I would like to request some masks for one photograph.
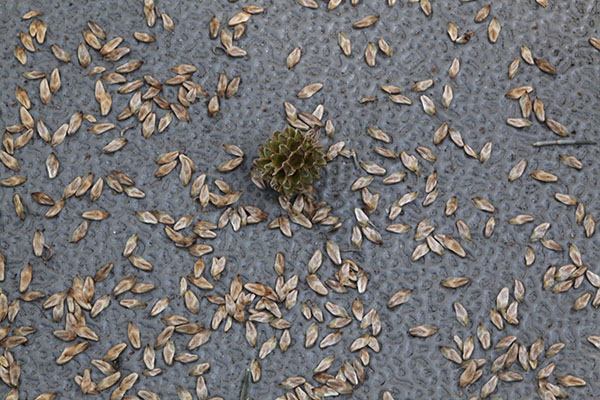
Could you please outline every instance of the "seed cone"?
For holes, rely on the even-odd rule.
[[[272,188],[288,197],[295,193],[304,193],[311,188],[313,181],[319,178],[319,169],[326,165],[322,148],[316,139],[313,130],[305,134],[287,125],[283,132],[275,132],[272,137],[268,139],[264,146],[259,147],[258,151],[259,157],[254,161],[254,165],[258,170],[265,181],[269,183]]]

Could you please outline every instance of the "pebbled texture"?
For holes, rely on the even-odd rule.
[[[583,227],[575,223],[574,210],[553,200],[554,192],[570,193],[585,204],[587,212],[600,219],[598,146],[533,148],[531,142],[558,138],[535,119],[531,127],[520,130],[505,125],[506,118],[520,117],[518,102],[503,97],[509,88],[531,84],[546,106],[546,115],[566,125],[578,139],[600,140],[600,53],[588,44],[589,36],[600,36],[600,11],[595,0],[553,1],[544,10],[532,1],[495,1],[489,19],[478,25],[472,19],[484,2],[433,2],[433,16],[425,17],[418,4],[401,1],[390,9],[383,0],[363,2],[352,8],[347,1],[329,13],[323,0],[315,11],[289,1],[256,1],[267,10],[251,18],[238,45],[248,51],[247,57],[235,60],[224,55],[219,42],[208,39],[208,23],[213,14],[225,22],[249,2],[157,2],[157,7],[175,20],[175,33],[145,26],[141,2],[55,1],[5,2],[0,3],[0,126],[19,123],[15,85],[24,86],[33,102],[32,116],[43,119],[52,132],[79,110],[95,115],[100,122],[115,122],[118,128],[98,136],[87,132],[88,123],[53,150],[36,135],[28,145],[15,153],[28,182],[16,188],[0,188],[0,251],[7,257],[6,278],[0,285],[11,301],[18,297],[19,270],[30,261],[34,272],[31,288],[49,294],[69,288],[74,275],[91,276],[103,264],[115,262],[113,273],[96,287],[96,298],[110,292],[118,281],[131,274],[158,287],[143,295],[123,294],[149,303],[145,310],[126,310],[113,296],[110,307],[88,323],[101,339],[61,368],[54,362],[65,345],[51,334],[65,325],[52,322],[52,312],[41,310],[42,301],[23,303],[14,325],[33,325],[37,330],[26,345],[12,351],[21,366],[20,398],[32,399],[44,391],[58,391],[62,400],[81,397],[73,378],[89,367],[96,382],[103,377],[89,362],[126,338],[127,321],[135,320],[141,329],[143,345],[153,342],[163,327],[160,317],[148,318],[149,309],[159,297],[172,298],[165,315],[177,312],[208,327],[216,306],[203,299],[199,316],[189,313],[178,295],[180,278],[192,272],[195,257],[173,245],[158,226],[143,225],[135,218],[134,211],[160,209],[177,218],[189,213],[215,223],[222,211],[210,206],[204,212],[178,180],[179,167],[164,179],[156,180],[154,159],[163,152],[179,150],[196,162],[197,173],[207,173],[210,184],[219,177],[244,193],[239,204],[260,206],[270,214],[269,221],[282,213],[273,191],[259,191],[247,178],[258,144],[285,124],[282,103],[288,100],[307,113],[321,103],[337,129],[333,139],[321,136],[324,147],[343,139],[362,161],[376,162],[390,171],[405,170],[399,161],[381,158],[371,148],[379,144],[367,135],[367,127],[380,127],[394,139],[387,147],[417,155],[422,170],[420,179],[410,172],[402,183],[387,187],[377,177],[368,190],[381,195],[378,209],[370,218],[384,237],[382,247],[365,241],[359,251],[343,252],[368,272],[369,282],[366,293],[330,294],[325,300],[309,290],[305,282],[307,261],[316,249],[324,250],[325,238],[333,238],[343,250],[351,249],[350,235],[354,219],[352,208],[363,206],[359,193],[348,190],[353,180],[366,173],[341,156],[327,166],[316,189],[320,199],[328,202],[345,223],[335,234],[320,226],[307,230],[293,224],[294,238],[287,239],[264,223],[243,228],[237,234],[228,225],[211,243],[215,256],[227,256],[227,269],[211,294],[225,295],[234,276],[274,285],[273,261],[278,250],[286,254],[286,277],[300,275],[298,305],[282,314],[292,324],[292,344],[285,354],[278,349],[261,362],[262,380],[249,386],[248,395],[254,399],[273,398],[285,394],[277,385],[289,376],[311,376],[313,367],[326,355],[337,355],[331,374],[354,355],[347,348],[362,332],[357,321],[343,329],[344,339],[333,348],[304,350],[304,334],[310,322],[301,317],[299,303],[306,300],[321,305],[327,322],[332,318],[323,308],[327,300],[350,308],[353,298],[360,297],[367,311],[376,307],[382,320],[381,353],[373,354],[364,382],[349,399],[376,399],[389,389],[396,399],[463,398],[479,394],[480,387],[491,377],[490,366],[500,351],[483,351],[477,342],[474,357],[487,359],[482,379],[465,390],[458,388],[459,368],[439,354],[438,345],[452,346],[452,335],[475,336],[478,322],[490,328],[494,344],[506,334],[518,335],[518,342],[528,345],[542,336],[548,345],[562,340],[568,346],[552,360],[557,363],[554,375],[574,374],[587,380],[587,387],[567,389],[572,398],[596,398],[598,391],[600,353],[587,342],[586,336],[599,333],[597,308],[572,313],[573,300],[593,288],[586,280],[579,289],[560,294],[541,291],[541,278],[548,265],[569,264],[567,252],[555,253],[533,242],[537,261],[527,268],[523,258],[533,226],[547,220],[553,224],[547,235],[565,247],[575,242],[589,268],[598,274],[599,237],[585,238]],[[116,121],[116,115],[127,105],[130,95],[116,95],[117,85],[106,85],[113,96],[113,110],[103,119],[92,93],[97,77],[88,77],[76,61],[76,48],[89,18],[103,27],[109,38],[121,35],[132,53],[117,63],[105,62],[92,50],[93,65],[117,66],[132,58],[144,59],[144,67],[127,76],[129,81],[150,73],[163,82],[172,76],[171,67],[184,62],[199,67],[193,79],[213,95],[220,72],[243,78],[237,95],[221,102],[221,112],[209,119],[203,99],[190,107],[191,124],[174,121],[166,132],[144,139],[136,120]],[[212,365],[205,377],[211,395],[237,400],[246,366],[259,354],[245,343],[243,325],[235,323],[228,333],[212,332],[210,342],[192,352]],[[395,221],[414,226],[429,216],[437,231],[458,237],[455,221],[463,218],[472,230],[472,242],[461,241],[469,256],[463,260],[448,252],[441,257],[431,253],[416,263],[409,260],[415,245],[412,232],[398,236],[384,231],[389,207],[400,195],[417,190],[420,196]],[[147,196],[140,201],[116,194],[105,185],[103,196],[93,205],[88,196],[70,199],[58,218],[44,219],[45,208],[32,201],[30,192],[43,191],[58,199],[64,186],[78,175],[106,176],[113,168],[127,173]],[[527,293],[519,309],[520,324],[498,332],[489,322],[489,311],[503,285],[512,288],[514,279],[523,280]],[[186,375],[191,365],[166,366],[159,353],[156,360],[163,373],[153,378],[141,376],[133,390],[150,389],[165,399],[175,398],[178,384],[192,391],[196,380]],[[45,11],[42,18],[49,26],[45,42],[23,68],[12,55],[19,33],[30,25],[19,17],[33,8]],[[488,140],[494,144],[491,159],[483,164],[467,156],[448,139],[434,147],[432,134],[446,120],[477,153]],[[59,66],[64,85],[45,107],[39,100],[39,81],[26,81],[20,73],[34,68],[48,72]],[[521,43],[556,67],[557,76],[550,76],[523,62],[513,81],[506,76],[510,62],[519,57]],[[521,383],[500,382],[494,396],[504,399],[536,398],[536,371],[529,371]],[[137,271],[121,255],[126,239],[136,231],[140,237],[137,252],[155,265],[152,273]],[[83,211],[98,207],[112,214],[108,220],[90,223],[88,235],[77,244],[68,243]],[[220,147],[225,142],[237,144],[247,153],[244,163],[232,173],[218,173],[215,166],[230,158]],[[432,118],[423,113],[418,94],[409,92],[414,82],[432,78],[436,83],[424,93],[435,101],[438,113]],[[496,229],[490,240],[481,234],[489,215],[475,209],[470,199],[478,195],[495,204]],[[56,255],[47,263],[33,256],[30,248],[34,230],[42,229]],[[376,66],[369,69],[364,60],[364,47],[382,36],[395,52],[390,59],[378,52]],[[143,371],[142,352],[128,347],[121,357],[122,374]],[[378,87],[385,83],[399,85],[413,101],[413,106],[394,105]],[[435,169],[438,173],[439,198],[431,206],[423,207],[425,177]],[[467,45],[454,45],[445,33],[448,22],[477,33]],[[414,290],[411,301],[391,311],[385,307],[389,296],[403,287]],[[441,327],[437,334],[427,339],[410,338],[407,329],[425,322]],[[100,149],[127,127],[128,144],[116,154],[104,155]],[[463,275],[473,282],[455,291],[439,287],[442,278]],[[58,178],[49,180],[43,163],[52,150],[61,162]],[[465,329],[456,320],[451,304],[459,300],[469,312],[470,323]],[[559,175],[558,183],[543,184],[528,177],[537,168]],[[487,24],[495,15],[503,26],[496,45],[487,40]],[[16,192],[22,197],[29,214],[24,222],[16,218],[11,199]],[[524,176],[509,184],[507,172],[522,158],[529,160]],[[371,13],[382,16],[373,27],[354,31],[350,24]],[[294,97],[303,86],[322,81],[324,88],[308,100]],[[581,172],[558,163],[559,154],[573,154],[585,164]],[[340,29],[352,40],[352,57],[344,57],[336,42]],[[290,72],[285,65],[287,54],[297,45],[302,47],[302,59]],[[58,62],[49,50],[55,42],[72,55],[71,64]],[[438,158],[434,165],[423,160],[414,151],[419,144],[431,148]],[[508,219],[521,213],[535,216],[534,224],[509,226]],[[444,84],[451,84],[455,98],[448,110],[440,104]],[[444,217],[444,203],[452,196],[458,196],[459,209],[452,217]],[[133,31],[150,32],[158,39],[154,44],[137,43],[132,36]],[[323,280],[331,277],[337,270],[327,258],[318,273]],[[461,72],[450,80],[447,71],[454,56],[461,59]],[[259,324],[259,345],[279,331]],[[175,334],[174,345],[181,351],[189,338]],[[162,96],[174,102],[178,93],[168,86]],[[320,323],[319,341],[332,330]],[[361,97],[377,97],[376,103],[358,104]],[[0,179],[14,174],[0,165]],[[0,397],[9,391],[0,383]]]

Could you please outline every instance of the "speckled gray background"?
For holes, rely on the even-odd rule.
[[[542,335],[548,345],[561,340],[568,345],[556,358],[556,375],[571,373],[587,379],[588,387],[568,389],[571,398],[598,398],[600,352],[587,343],[586,336],[600,333],[598,311],[590,307],[572,314],[572,302],[592,286],[588,283],[559,296],[541,290],[541,277],[547,266],[568,264],[567,253],[554,253],[534,243],[535,265],[525,268],[523,257],[533,225],[509,226],[507,220],[520,212],[533,215],[537,223],[552,221],[548,236],[564,246],[576,242],[590,268],[600,274],[598,235],[588,240],[574,218],[574,209],[555,202],[554,192],[573,193],[598,220],[599,147],[533,148],[532,141],[558,138],[536,121],[529,129],[517,130],[505,125],[506,118],[519,116],[518,102],[505,99],[504,92],[517,85],[530,84],[546,106],[547,115],[565,124],[578,138],[597,139],[600,122],[600,53],[588,44],[589,36],[600,36],[600,10],[596,0],[550,1],[548,9],[541,8],[532,0],[494,2],[490,17],[482,25],[472,22],[476,12],[485,2],[433,1],[433,15],[427,19],[417,5],[401,0],[390,9],[384,0],[365,1],[352,8],[347,1],[330,13],[322,0],[317,10],[306,9],[291,1],[192,1],[170,2],[157,0],[157,7],[175,19],[175,33],[145,26],[141,1],[7,1],[0,3],[0,127],[18,123],[18,106],[13,94],[17,83],[27,89],[33,103],[31,112],[53,131],[79,109],[97,116],[100,122],[115,122],[119,129],[95,137],[83,128],[53,150],[38,137],[15,154],[28,181],[18,188],[0,188],[0,251],[7,257],[6,278],[0,285],[12,301],[17,295],[20,268],[31,261],[35,274],[30,288],[50,294],[68,288],[74,275],[89,276],[108,261],[116,264],[112,274],[96,288],[96,298],[107,293],[124,277],[136,273],[139,281],[156,283],[158,289],[136,297],[150,304],[146,310],[131,311],[119,306],[116,298],[100,316],[87,322],[102,339],[62,368],[54,362],[65,345],[51,334],[61,328],[39,302],[23,303],[14,325],[34,325],[38,330],[26,345],[13,350],[22,367],[20,399],[33,399],[43,391],[58,391],[62,400],[82,397],[72,377],[91,367],[94,382],[103,377],[89,362],[126,338],[127,321],[136,320],[142,331],[143,344],[152,343],[163,326],[159,318],[147,318],[154,300],[167,296],[173,300],[164,314],[179,313],[208,326],[216,307],[203,299],[198,317],[188,312],[178,296],[179,278],[191,272],[195,258],[166,239],[161,226],[142,225],[133,215],[136,210],[162,209],[176,218],[188,214],[215,222],[222,211],[209,207],[204,213],[177,180],[178,169],[160,181],[154,177],[156,155],[167,151],[182,150],[211,181],[219,177],[244,193],[239,203],[258,205],[274,217],[281,212],[274,192],[260,192],[247,178],[257,145],[284,124],[283,101],[291,101],[302,111],[311,112],[321,102],[337,130],[333,139],[321,137],[325,146],[343,139],[361,160],[378,162],[390,171],[403,170],[401,163],[380,157],[370,148],[378,144],[366,135],[366,127],[379,127],[393,136],[392,149],[414,153],[417,145],[432,147],[438,159],[433,165],[420,159],[422,177],[409,174],[401,184],[386,187],[378,177],[369,189],[382,197],[372,221],[383,233],[383,246],[365,242],[359,252],[345,253],[368,271],[369,287],[361,298],[367,310],[376,306],[382,319],[381,353],[373,354],[366,381],[349,399],[376,399],[387,389],[398,399],[444,399],[473,396],[491,375],[489,368],[498,351],[484,352],[477,343],[474,356],[488,359],[481,381],[461,391],[457,385],[461,370],[440,355],[438,345],[452,345],[452,335],[474,335],[479,321],[491,329],[494,342],[510,333],[528,345]],[[95,77],[86,77],[76,60],[76,47],[89,18],[101,25],[109,37],[123,36],[132,53],[124,59],[143,58],[145,66],[127,77],[134,80],[149,72],[162,81],[172,76],[170,67],[185,62],[199,67],[193,79],[214,94],[219,73],[243,77],[238,95],[221,103],[221,111],[210,119],[203,100],[190,107],[191,124],[175,121],[166,132],[144,140],[136,121],[115,121],[130,97],[115,94],[117,86],[108,86],[114,98],[112,114],[101,120],[93,94]],[[324,304],[326,299],[349,307],[357,292],[320,298],[304,284],[307,260],[330,237],[349,250],[354,207],[362,206],[359,192],[349,192],[351,182],[362,174],[351,161],[340,157],[328,165],[316,189],[320,198],[330,203],[345,221],[341,230],[329,235],[325,226],[306,230],[293,225],[294,237],[288,240],[264,223],[247,227],[236,233],[227,226],[212,243],[215,256],[228,256],[227,268],[212,294],[224,295],[238,272],[247,281],[276,282],[272,267],[277,250],[286,254],[286,278],[296,273],[301,277],[299,300]],[[309,376],[320,359],[329,354],[337,355],[334,372],[350,354],[347,347],[362,333],[356,321],[344,328],[344,339],[333,348],[305,350],[303,344],[307,325],[297,306],[283,314],[292,323],[292,346],[285,354],[277,350],[261,362],[262,381],[249,387],[248,396],[255,399],[274,398],[285,393],[276,386],[287,376]],[[463,260],[447,252],[442,258],[431,253],[419,262],[410,262],[413,233],[398,236],[384,231],[389,205],[406,192],[419,190],[419,198],[396,220],[413,226],[429,215],[439,231],[457,236],[455,221],[463,218],[472,229],[473,242],[462,242],[469,255]],[[236,323],[229,333],[213,332],[209,343],[193,351],[212,365],[205,377],[211,395],[237,400],[245,368],[258,352],[245,343],[243,325]],[[106,176],[113,168],[128,173],[147,195],[142,201],[115,194],[106,186],[102,197],[92,206],[88,196],[69,199],[59,218],[44,219],[45,208],[32,201],[30,192],[43,191],[58,199],[64,186],[78,175]],[[239,44],[249,54],[243,59],[228,58],[208,36],[208,22],[214,14],[225,22],[247,4],[262,4],[267,12],[252,17]],[[498,332],[487,318],[499,290],[516,279],[523,280],[528,294],[519,308],[520,324]],[[12,55],[18,33],[29,28],[19,17],[31,9],[44,10],[43,19],[49,26],[46,42],[22,67]],[[196,379],[187,376],[190,365],[165,366],[157,354],[161,376],[140,378],[133,390],[153,390],[164,399],[175,398],[178,384],[192,390]],[[478,152],[485,142],[493,141],[492,158],[484,164],[468,157],[448,139],[437,147],[432,144],[433,131],[445,120],[461,131],[465,141]],[[64,85],[45,107],[38,101],[39,81],[26,81],[21,74],[26,69],[49,71],[58,65]],[[554,65],[558,75],[550,76],[524,62],[512,82],[507,77],[508,64],[518,56],[521,43]],[[537,398],[535,372],[527,372],[522,383],[499,383],[495,395],[502,399]],[[138,252],[155,265],[152,274],[136,270],[121,255],[125,239],[136,231],[140,238]],[[76,245],[68,242],[83,210],[101,208],[111,213],[109,220],[90,223],[88,236]],[[437,103],[438,115],[432,118],[425,115],[410,88],[415,81],[432,78],[436,84],[426,92]],[[238,144],[247,153],[244,163],[230,174],[217,173],[214,167],[230,157],[219,146],[225,142]],[[491,240],[481,234],[488,216],[474,208],[470,200],[474,196],[487,197],[496,207],[497,228]],[[365,45],[383,36],[395,51],[391,59],[378,54],[376,67],[368,68],[363,57]],[[31,241],[34,230],[42,228],[56,255],[47,263],[32,255]],[[411,107],[392,104],[378,87],[385,83],[400,85],[415,102]],[[425,177],[434,169],[438,170],[440,196],[432,206],[422,207]],[[477,33],[467,45],[452,44],[445,33],[448,21]],[[113,155],[102,154],[101,147],[117,136],[120,128],[136,125],[125,134],[130,143]],[[130,347],[122,354],[122,373],[144,370],[141,351],[132,352]],[[384,307],[390,295],[402,287],[415,290],[410,302],[392,311]],[[407,328],[424,323],[439,325],[439,333],[425,340],[408,337]],[[446,276],[468,275],[474,282],[456,291],[438,286]],[[43,163],[52,150],[62,162],[57,179],[49,180]],[[468,329],[458,325],[452,307],[453,301],[461,301],[471,315]],[[294,95],[306,84],[322,81],[324,88],[309,100],[297,100]],[[507,172],[522,157],[530,162],[522,179],[508,184]],[[487,23],[493,15],[500,20],[503,29],[495,46],[487,41]],[[541,184],[527,175],[538,168],[560,175],[557,183]],[[366,30],[352,30],[351,23],[369,14],[380,14],[381,20]],[[352,38],[353,56],[343,56],[336,42],[340,29]],[[574,154],[586,167],[580,172],[558,163],[558,154]],[[15,193],[21,194],[29,214],[24,222],[16,217],[11,200]],[[285,68],[285,58],[296,45],[303,47],[302,61],[292,70]],[[53,42],[70,52],[74,62],[63,65],[49,51]],[[443,109],[440,99],[445,83],[453,85],[454,100],[449,110]],[[459,209],[453,217],[444,217],[444,204],[453,194],[459,198]],[[132,31],[151,32],[158,38],[153,44],[136,43]],[[458,78],[450,81],[447,71],[454,56],[462,60]],[[276,333],[270,326],[259,326],[259,344]],[[319,274],[328,279],[336,270],[327,259]],[[189,338],[175,334],[176,349],[183,349]],[[120,65],[104,61],[92,51],[93,65]],[[361,105],[358,100],[372,95],[379,101]],[[165,97],[175,101],[176,91],[168,87]],[[13,173],[0,166],[0,179]],[[321,323],[320,339],[330,331]],[[0,396],[9,391],[0,383]]]

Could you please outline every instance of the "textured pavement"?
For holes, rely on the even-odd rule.
[[[380,144],[367,135],[367,127],[381,128],[393,138],[389,148],[417,155],[422,176],[411,173],[398,185],[386,186],[378,176],[368,189],[382,196],[371,220],[384,237],[381,247],[364,240],[359,252],[350,242],[355,207],[363,207],[360,192],[349,191],[352,181],[366,173],[356,168],[352,160],[339,157],[327,165],[315,189],[345,223],[336,233],[317,225],[311,231],[294,225],[291,240],[261,222],[234,232],[230,226],[218,232],[213,253],[204,257],[209,267],[212,256],[227,256],[227,267],[211,294],[224,296],[237,273],[247,282],[259,281],[274,286],[273,264],[277,251],[286,255],[286,280],[296,273],[300,276],[298,304],[282,314],[291,324],[292,346],[284,353],[277,349],[261,362],[262,379],[248,388],[248,396],[258,400],[286,394],[277,384],[289,376],[309,377],[320,359],[333,353],[337,358],[330,371],[334,376],[344,361],[357,356],[347,350],[354,339],[363,334],[357,321],[343,328],[343,339],[335,347],[304,349],[304,334],[310,323],[300,313],[301,300],[321,305],[327,322],[333,318],[324,308],[326,300],[349,308],[357,296],[367,311],[376,307],[382,320],[381,353],[372,353],[365,380],[348,399],[377,399],[388,389],[396,399],[426,399],[470,398],[491,377],[490,366],[501,350],[484,351],[477,342],[473,357],[487,360],[481,380],[463,390],[457,385],[462,369],[440,356],[439,345],[453,346],[452,335],[475,336],[478,323],[486,324],[494,342],[511,333],[527,346],[542,336],[547,346],[560,341],[567,345],[553,360],[540,359],[540,366],[556,361],[555,375],[573,374],[587,380],[587,387],[567,389],[572,399],[597,398],[600,354],[586,339],[588,335],[600,335],[598,310],[590,306],[576,313],[571,310],[575,298],[595,290],[588,281],[561,295],[542,290],[541,279],[548,266],[570,264],[568,252],[554,252],[528,240],[534,226],[547,220],[553,224],[546,235],[566,248],[576,243],[588,268],[600,274],[598,235],[586,239],[582,225],[575,222],[575,207],[556,202],[556,192],[573,194],[598,221],[600,217],[599,146],[533,147],[532,142],[559,138],[533,117],[533,126],[520,130],[508,126],[505,119],[520,116],[519,103],[503,96],[512,87],[531,84],[546,106],[546,115],[566,125],[576,139],[600,140],[600,52],[587,43],[590,36],[600,37],[600,10],[596,0],[554,2],[544,9],[532,1],[494,1],[489,18],[479,25],[472,20],[484,2],[433,1],[433,14],[427,18],[416,4],[401,0],[391,8],[382,0],[361,2],[354,8],[347,1],[329,13],[323,0],[315,11],[290,1],[155,2],[175,23],[175,33],[163,30],[160,20],[153,29],[146,26],[140,1],[12,1],[0,3],[0,127],[20,123],[14,87],[21,85],[30,94],[33,118],[42,118],[52,133],[79,109],[118,127],[99,136],[88,133],[89,122],[54,150],[36,134],[28,145],[14,153],[28,182],[15,188],[0,187],[0,251],[7,259],[5,280],[0,285],[11,301],[18,297],[19,273],[26,263],[34,265],[31,289],[50,294],[69,288],[74,276],[93,276],[99,267],[111,261],[116,266],[107,279],[97,285],[95,299],[109,292],[123,278],[136,273],[139,282],[153,282],[157,289],[142,295],[124,294],[149,303],[145,310],[125,310],[116,300],[96,318],[85,318],[101,339],[61,368],[54,363],[66,344],[51,334],[65,324],[52,322],[52,311],[42,309],[43,300],[22,303],[14,326],[31,325],[37,329],[26,345],[10,350],[21,365],[20,399],[33,399],[44,391],[57,391],[61,399],[82,398],[73,377],[90,367],[95,383],[104,376],[89,363],[126,338],[127,322],[134,320],[141,329],[143,346],[153,342],[164,326],[159,317],[150,318],[147,313],[157,299],[169,296],[171,303],[162,315],[181,314],[208,327],[217,306],[202,298],[199,316],[187,311],[179,294],[179,279],[191,273],[196,257],[172,244],[160,225],[144,225],[135,218],[134,211],[159,209],[177,218],[188,214],[216,223],[222,211],[210,205],[204,212],[178,180],[179,167],[161,180],[154,178],[156,156],[177,149],[191,158],[215,191],[214,179],[222,179],[243,192],[239,205],[255,205],[269,213],[268,222],[282,213],[274,191],[260,191],[247,179],[257,146],[285,125],[284,100],[309,113],[320,103],[336,128],[333,139],[320,135],[324,148],[342,139],[361,161],[376,162],[390,171],[407,171],[398,160],[384,159],[371,149]],[[173,122],[165,132],[143,139],[137,120],[116,121],[116,116],[128,103],[130,95],[116,95],[117,85],[105,85],[113,95],[113,111],[103,119],[93,95],[97,76],[88,77],[77,62],[75,52],[88,18],[102,26],[108,37],[123,36],[132,53],[117,63],[107,62],[92,50],[92,64],[111,68],[133,58],[144,60],[144,66],[126,77],[130,80],[150,74],[163,81],[173,76],[170,67],[185,62],[199,67],[192,79],[213,95],[220,72],[242,79],[237,95],[221,101],[221,111],[209,119],[204,98],[189,107],[191,123]],[[205,376],[210,395],[237,400],[245,369],[259,353],[245,342],[243,325],[235,322],[229,332],[214,331],[208,343],[191,352],[212,364]],[[369,280],[366,292],[317,296],[305,283],[307,261],[317,248],[324,252],[327,237],[337,242],[346,256],[366,270]],[[420,196],[395,220],[414,227],[429,216],[437,231],[459,238],[455,222],[461,218],[471,227],[472,241],[460,240],[468,255],[464,260],[448,251],[441,257],[432,253],[413,263],[414,231],[399,236],[385,231],[389,207],[400,195],[417,190]],[[88,172],[104,177],[114,170],[126,172],[147,195],[139,201],[105,187],[101,198],[92,205],[88,195],[70,199],[58,218],[44,218],[47,208],[32,201],[30,193],[42,190],[58,200],[65,185]],[[249,53],[239,60],[224,55],[219,41],[208,38],[208,22],[214,14],[224,22],[248,4],[262,5],[266,12],[252,16],[238,45]],[[175,398],[179,384],[192,391],[197,380],[186,375],[192,365],[166,366],[157,351],[157,365],[164,371],[156,377],[141,376],[131,392],[150,389],[165,399]],[[499,331],[490,324],[489,313],[502,286],[512,287],[515,279],[523,281],[527,293],[519,309],[519,325]],[[45,42],[23,67],[12,55],[20,33],[30,26],[19,17],[38,8],[49,27]],[[435,147],[432,134],[444,120],[460,131],[465,142],[478,152],[486,142],[493,142],[492,157],[483,164],[468,156],[448,139]],[[38,82],[24,79],[21,72],[34,69],[48,72],[59,66],[63,85],[47,105],[40,104]],[[523,373],[523,382],[500,382],[494,395],[501,399],[536,398],[537,369]],[[508,65],[519,57],[522,43],[555,66],[555,77],[523,62],[514,80],[507,77]],[[68,242],[84,211],[100,207],[112,214],[107,220],[90,223],[87,236],[77,244]],[[121,254],[128,237],[138,232],[138,252],[155,266],[151,273],[135,270]],[[233,142],[247,153],[242,165],[230,173],[217,173],[216,166],[230,158],[220,145]],[[437,116],[426,116],[411,85],[426,78],[436,83],[424,93],[436,102]],[[376,67],[368,68],[363,57],[366,45],[382,37],[393,47],[393,57],[378,53]],[[484,197],[495,205],[496,230],[489,240],[482,233],[489,215],[474,208],[471,197]],[[55,255],[48,263],[32,255],[31,244],[34,230],[42,230]],[[121,374],[143,371],[142,352],[128,347],[121,357]],[[411,107],[392,103],[378,87],[383,84],[397,84],[413,102]],[[448,21],[476,33],[468,44],[453,44],[445,33]],[[423,207],[425,177],[437,169],[439,197],[431,206]],[[440,327],[439,333],[425,339],[409,337],[407,329],[426,322]],[[411,301],[392,310],[385,307],[390,296],[399,289],[413,289]],[[115,154],[103,154],[101,148],[126,128],[127,145]],[[456,290],[441,288],[438,282],[449,276],[468,276],[473,282]],[[48,180],[44,161],[53,150],[61,162],[57,178]],[[487,40],[487,24],[494,15],[503,26],[496,45]],[[323,89],[306,101],[294,97],[303,86],[323,82]],[[337,43],[337,32],[344,31],[352,41],[352,57],[344,57]],[[528,175],[538,168],[558,175],[558,183],[540,183]],[[459,300],[470,313],[466,329],[457,321],[451,304]],[[522,158],[529,162],[521,179],[508,183],[508,171]],[[352,30],[352,23],[371,13],[381,15],[374,27]],[[558,162],[560,154],[573,154],[585,164],[580,172]],[[20,193],[29,214],[23,222],[15,215],[12,197]],[[302,59],[291,71],[285,67],[286,57],[295,46],[302,46]],[[74,59],[67,65],[55,59],[49,48],[58,43]],[[438,157],[433,165],[419,157],[414,148],[427,145]],[[440,104],[444,84],[451,84],[455,97],[448,110]],[[520,226],[507,224],[516,214],[531,214],[536,221]],[[151,32],[158,40],[149,44],[135,42],[132,32]],[[325,256],[319,275],[326,280],[338,270]],[[445,202],[457,195],[459,207],[453,217],[444,216]],[[279,331],[259,323],[259,345]],[[536,262],[527,268],[523,258],[528,244],[535,248]],[[454,57],[460,58],[461,70],[454,80],[447,75]],[[173,344],[181,351],[189,338],[176,333]],[[162,96],[175,102],[177,90],[168,86]],[[0,179],[15,174],[0,164]],[[319,341],[332,330],[320,323]],[[377,97],[375,103],[359,104],[362,97]],[[0,398],[10,389],[0,382]],[[153,106],[158,118],[166,112]],[[109,398],[110,389],[95,398]]]

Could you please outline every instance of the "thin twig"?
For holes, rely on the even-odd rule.
[[[250,370],[246,369],[245,375],[243,380],[239,399],[241,400],[245,400],[247,395],[249,381],[250,375]]]
[[[355,165],[357,169],[361,169],[356,153],[354,149],[351,150],[351,155]]]
[[[560,140],[540,141],[533,143],[534,148],[535,147],[547,146],[558,145],[595,145],[598,143],[591,141],[589,141],[585,140],[579,141],[575,139],[558,139]]]

